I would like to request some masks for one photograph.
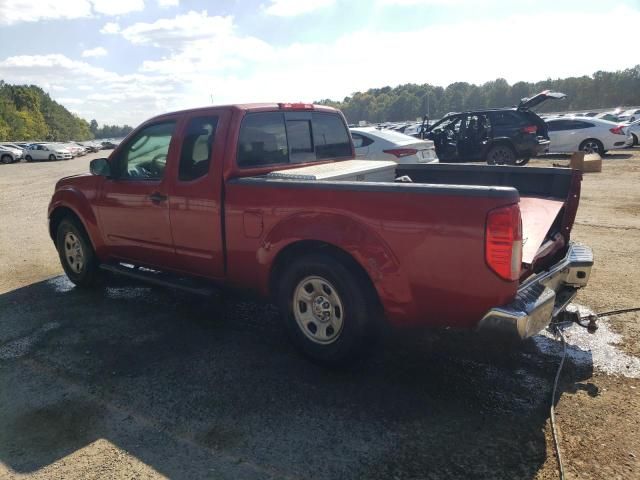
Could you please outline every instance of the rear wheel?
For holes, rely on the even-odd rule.
[[[517,166],[523,166],[529,163],[530,159],[531,158],[524,158],[516,160],[514,164]]]
[[[371,288],[364,278],[346,264],[327,254],[309,254],[295,261],[285,270],[280,278],[277,300],[287,330],[294,343],[306,356],[325,365],[334,366],[345,364],[362,352],[367,340],[375,336],[377,325],[377,300],[372,297]]]
[[[633,143],[634,146],[639,144],[638,138],[636,134],[632,133]]]
[[[56,159],[55,155],[51,154],[52,155],[48,155],[50,156],[48,157],[50,161],[55,161]]]
[[[592,153],[596,153],[600,155],[605,155],[605,150],[602,142],[596,139],[587,139],[582,142],[579,147],[579,150],[585,152],[589,154]]]
[[[0,161],[4,164],[8,164],[12,163],[12,159],[13,161],[12,156],[4,154],[0,159]]]
[[[486,155],[486,162],[491,165],[511,165],[515,164],[516,160],[516,155],[514,150],[509,146],[505,144],[499,144],[494,146],[489,149]]]
[[[59,223],[56,233],[56,244],[62,266],[67,276],[73,283],[79,287],[89,287],[95,285],[97,279],[99,275],[98,264],[92,245],[82,225],[76,220],[70,217],[66,217]]]
[[[33,160],[31,156],[30,155],[26,155],[25,158],[25,159],[27,162],[31,162]]]

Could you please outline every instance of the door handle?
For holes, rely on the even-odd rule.
[[[166,201],[168,198],[167,196],[159,192],[154,192],[149,196],[150,200],[154,203],[158,203]]]

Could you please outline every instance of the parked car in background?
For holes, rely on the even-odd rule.
[[[633,122],[636,120],[640,119],[640,109],[634,108],[635,109],[630,109],[625,111],[618,115],[618,120],[621,122]]]
[[[598,119],[605,120],[617,123],[620,121],[617,115],[610,112],[607,112],[603,113],[597,114],[595,118]]]
[[[108,150],[109,149],[115,149],[117,146],[117,144],[113,142],[109,141],[105,141],[101,142],[102,149]]]
[[[23,151],[18,147],[14,145],[10,144],[0,144],[0,163],[8,164],[20,161],[23,157]]]
[[[639,138],[640,140],[640,119],[637,120],[633,122],[632,122],[626,127],[628,132],[631,136],[632,137],[633,145],[640,145]]]
[[[603,156],[608,150],[621,149],[632,144],[633,140],[626,127],[610,121],[593,118],[583,118],[577,117],[569,118],[565,117],[546,120],[550,140],[549,153],[569,153],[577,151],[584,151],[588,153],[597,153]]]
[[[82,146],[87,149],[88,152],[94,153],[99,151],[102,149],[102,145],[100,143],[91,141],[86,141],[88,142],[78,142],[77,141],[78,145]]]
[[[27,161],[38,160],[67,160],[73,158],[71,153],[66,149],[56,144],[50,143],[38,143],[36,144],[31,144],[27,149],[25,153],[25,158]]]
[[[422,140],[391,130],[379,130],[372,127],[350,128],[355,150],[356,158],[360,159],[381,160],[392,160],[398,163],[429,163],[438,161],[433,141],[427,140]]]
[[[426,129],[426,138],[434,141],[437,155],[441,162],[456,162],[485,161],[490,164],[523,165],[527,163],[530,157],[545,153],[549,145],[546,123],[535,113],[530,110],[548,99],[563,99],[566,94],[549,91],[544,91],[532,97],[523,99],[517,107],[498,109],[471,111],[449,115]]]
[[[78,145],[74,143],[68,142],[70,143],[57,143],[60,147],[69,151],[73,157],[75,157],[82,156],[86,154],[86,152],[85,148]]]

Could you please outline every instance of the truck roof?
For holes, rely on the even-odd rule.
[[[196,108],[174,111],[161,114],[154,117],[151,119],[157,119],[179,113],[205,112],[212,109],[229,109],[247,112],[280,110],[287,111],[310,111],[335,112],[339,112],[335,108],[327,106],[307,103],[299,103],[284,102],[280,103],[250,103],[238,104],[214,105]]]

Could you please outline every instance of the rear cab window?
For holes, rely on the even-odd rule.
[[[237,163],[240,168],[254,168],[272,165],[281,165],[310,162],[331,159],[350,158],[352,154],[351,139],[347,128],[340,115],[332,113],[301,111],[289,112],[262,112],[248,113],[242,121],[238,142]]]

